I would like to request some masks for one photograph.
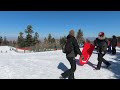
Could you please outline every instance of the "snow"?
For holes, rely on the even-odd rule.
[[[61,50],[53,51],[39,52],[33,53],[35,52],[27,53],[18,53],[13,50],[14,51],[10,51],[10,48],[12,47],[6,46],[0,46],[0,79],[59,79],[60,74],[62,73],[69,68],[70,68],[69,62],[68,62],[64,53],[63,54]],[[108,69],[106,68],[104,64],[102,64],[102,66],[101,70],[96,71],[93,67],[96,67],[98,61],[97,60],[97,55],[95,51],[93,53],[88,63],[83,66],[80,66],[79,63],[78,58],[79,60],[79,54],[76,58],[77,68],[75,74],[75,78],[78,79],[120,79],[120,48],[117,48],[117,54],[115,55],[107,54],[103,57],[108,61],[110,61],[111,65]],[[3,51],[1,54],[1,50]],[[6,52],[7,50],[7,54]]]

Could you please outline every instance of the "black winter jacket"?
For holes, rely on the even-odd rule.
[[[76,57],[78,55],[76,54],[82,55],[81,50],[80,52],[79,46],[75,37],[71,35],[68,35],[67,37],[67,41],[69,38],[72,43],[73,47],[73,48],[72,52],[68,54],[67,52],[66,55],[68,57]]]
[[[111,42],[111,46],[114,47],[118,46],[117,45],[117,38],[113,38]]]

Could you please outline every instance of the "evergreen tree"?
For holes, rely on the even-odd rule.
[[[57,48],[56,43],[56,42],[55,38],[52,38],[51,41],[51,48]]]
[[[65,36],[63,37],[61,37],[60,40],[60,46],[63,47],[65,45],[67,37]]]
[[[25,28],[25,32],[27,35],[25,41],[25,46],[28,47],[33,45],[33,42],[32,33],[34,33],[33,29],[32,31],[32,27],[33,26],[29,25],[28,25],[26,30]]]
[[[33,40],[34,44],[35,46],[38,42],[39,44],[39,39],[38,41],[39,37],[39,35],[36,31],[34,38],[34,42]]]
[[[0,45],[2,45],[3,39],[0,35]]]
[[[81,29],[79,29],[77,33],[76,39],[77,39],[79,45],[84,42],[83,33]]]
[[[26,30],[25,28],[25,33],[32,35],[31,34],[35,32],[32,30],[32,25],[28,25],[27,28]]]
[[[48,41],[46,37],[45,36],[44,40],[45,45]]]
[[[47,45],[49,49],[52,48],[52,36],[53,35],[49,34],[47,40]]]
[[[47,48],[45,49],[49,48],[48,39],[45,37],[44,39],[43,48]]]
[[[39,51],[39,39],[38,41],[39,37],[39,34],[36,32],[34,36],[33,44],[35,45],[35,50],[38,51]]]
[[[7,39],[5,35],[3,42],[3,45],[7,45]]]
[[[51,44],[52,37],[50,33],[48,36],[48,43]]]
[[[23,48],[21,47],[25,47],[25,41],[24,43],[23,33],[21,32],[20,31],[17,42],[18,46],[18,47]]]
[[[51,41],[51,43],[55,43],[55,38],[52,38]]]
[[[32,35],[28,34],[26,37],[25,42],[25,46],[28,47],[32,46],[33,44],[33,40]]]

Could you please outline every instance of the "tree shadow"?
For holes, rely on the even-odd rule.
[[[64,72],[68,70],[68,68],[63,64],[65,63],[60,62],[58,66],[56,67],[59,69],[60,69]]]

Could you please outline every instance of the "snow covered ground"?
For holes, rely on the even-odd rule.
[[[61,73],[69,68],[70,68],[69,62],[66,59],[65,55],[61,50],[53,51],[40,52],[34,53],[35,52],[29,53],[18,53],[14,51],[10,51],[10,47],[6,46],[1,46],[0,49],[0,79],[59,79],[59,77]],[[115,55],[106,54],[105,57],[106,60],[110,61],[111,65],[108,70],[103,63],[102,66],[101,70],[98,71],[94,70],[94,66],[95,68],[98,61],[97,60],[97,55],[95,51],[93,53],[88,63],[83,66],[80,66],[79,63],[78,58],[79,60],[79,54],[76,58],[77,64],[77,68],[75,74],[75,78],[78,79],[120,79],[120,48],[117,48],[117,54]],[[1,52],[2,49],[2,54]],[[6,52],[7,50],[7,54]]]

